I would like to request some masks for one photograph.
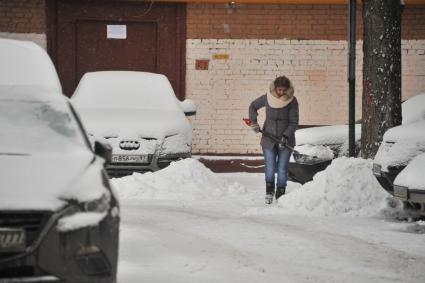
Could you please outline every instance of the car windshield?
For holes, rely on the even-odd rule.
[[[27,100],[0,99],[0,155],[8,155],[31,154],[37,152],[53,152],[66,150],[71,148],[87,146],[82,133],[76,120],[69,107],[64,103],[58,103]]]
[[[72,99],[74,104],[77,109],[85,108],[104,109],[136,109],[151,110],[174,111],[182,111],[171,86],[168,80],[165,76],[156,74],[137,72],[114,71],[110,72],[105,71],[86,74],[82,79],[79,84]]]

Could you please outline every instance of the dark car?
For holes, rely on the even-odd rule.
[[[393,190],[394,196],[402,200],[404,203],[407,209],[413,210],[418,213],[422,216],[425,216],[425,175],[423,174],[425,166],[425,153],[422,153],[412,159],[406,167],[397,176],[394,181]]]
[[[334,125],[330,126],[323,126],[300,129],[296,131],[296,139],[297,145],[288,166],[288,176],[290,180],[301,183],[311,181],[316,173],[325,169],[332,161],[335,158],[346,155],[348,152],[348,125]],[[356,135],[356,152],[358,152],[360,143],[361,129],[360,124],[357,124],[355,129]]]
[[[420,166],[413,164],[411,169],[406,168],[414,158],[425,153],[425,120],[419,120],[419,121],[408,123],[389,129],[385,134],[382,142],[374,159],[373,168],[373,172],[380,184],[387,192],[403,201],[406,208],[411,208],[420,212],[425,215],[425,206],[424,191],[414,187],[409,188],[409,181],[405,181],[405,177],[399,176],[406,170],[413,172],[419,172],[415,178],[424,178],[423,171],[423,167],[418,171],[413,168]],[[413,178],[411,173],[405,172],[411,176],[409,179]],[[395,181],[399,178],[399,182]]]
[[[0,86],[0,254],[0,282],[116,282],[118,252],[119,206],[104,168],[105,160],[110,158],[110,148],[103,144],[97,142],[93,151],[82,126],[68,99],[54,90],[37,86]]]
[[[423,173],[425,166],[424,162],[425,144],[425,92],[412,97],[402,103],[402,125],[388,129],[384,135],[383,140],[374,159],[373,172],[380,184],[387,192],[403,202],[405,209],[421,215],[425,217],[425,177]]]

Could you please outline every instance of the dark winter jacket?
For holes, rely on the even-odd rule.
[[[291,101],[285,106],[277,108],[273,108],[270,104],[275,104],[270,101],[272,93],[265,94],[256,99],[250,104],[249,111],[249,118],[253,123],[257,123],[258,109],[265,107],[266,117],[262,130],[279,138],[285,136],[288,140],[289,145],[295,146],[295,132],[297,128],[299,120],[299,111],[297,99],[293,95],[294,90],[291,84],[291,89],[287,92],[290,97],[283,98],[284,100]],[[272,149],[276,143],[273,140],[263,135],[261,141],[262,146]],[[272,84],[270,88],[270,92],[274,92],[274,84]]]

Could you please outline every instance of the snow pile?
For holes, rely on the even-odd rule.
[[[188,201],[193,200],[217,200],[217,198],[230,195],[236,195],[247,192],[245,187],[237,183],[231,183],[220,178],[201,163],[194,159],[185,159],[180,161],[171,163],[168,167],[153,173],[149,172],[144,174],[134,173],[133,175],[117,179],[112,179],[112,182],[116,188],[121,199],[144,199]]]
[[[410,123],[421,120],[425,120],[425,93],[422,93],[410,98],[402,104],[402,123],[405,124]]]
[[[372,173],[372,161],[368,160],[353,158],[341,157],[334,160],[324,171],[317,173],[314,177],[313,181],[307,183],[298,189],[282,197],[277,205],[274,209],[257,210],[251,209],[250,214],[261,212],[262,213],[283,213],[307,215],[322,216],[370,216],[378,214],[383,207],[387,195],[376,180]]]

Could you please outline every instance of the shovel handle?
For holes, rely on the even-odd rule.
[[[281,144],[281,141],[277,138],[269,133],[268,133],[264,131],[260,128],[259,132],[263,134],[265,136],[271,139],[275,142],[279,144]],[[252,125],[252,121],[251,120],[247,118],[243,118],[244,123],[248,126],[250,126]],[[294,148],[286,144],[282,145],[284,146],[290,150],[294,152],[295,152]]]

